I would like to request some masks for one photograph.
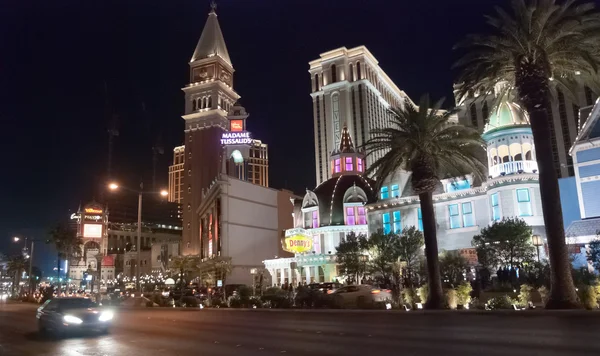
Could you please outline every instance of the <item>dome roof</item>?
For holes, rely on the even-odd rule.
[[[485,133],[502,128],[506,128],[516,126],[521,126],[530,125],[528,115],[525,110],[515,103],[508,101],[501,101],[489,117],[484,132]]]
[[[377,201],[377,195],[374,189],[376,183],[372,180],[358,175],[344,175],[331,178],[321,184],[313,190],[314,194],[318,197],[319,207],[320,226],[344,225],[344,209],[343,205],[345,201],[350,202],[363,202],[366,204]]]

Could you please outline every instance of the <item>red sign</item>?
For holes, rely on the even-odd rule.
[[[477,253],[475,248],[467,248],[465,249],[460,249],[459,252],[462,257],[467,261],[469,265],[473,266],[478,264],[478,260]]]
[[[230,131],[243,131],[243,120],[230,120]]]

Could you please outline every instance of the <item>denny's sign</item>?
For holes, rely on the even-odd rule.
[[[285,238],[284,241],[284,250],[294,253],[302,253],[312,251],[313,245],[312,238],[304,235],[293,235]]]

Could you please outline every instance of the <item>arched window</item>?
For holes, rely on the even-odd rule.
[[[243,156],[239,150],[236,150],[232,152],[231,157],[233,158],[234,162],[234,163],[239,164],[243,163],[244,159]]]
[[[319,78],[318,74],[315,74],[314,80],[315,82],[315,91],[321,90],[320,89],[319,82]]]
[[[506,156],[505,156],[502,158],[502,162],[505,163],[510,162],[510,159],[508,155]]]
[[[197,109],[197,101],[195,100],[193,100],[193,111],[196,111]]]
[[[212,108],[212,97],[208,97],[208,106],[206,107],[211,108]]]
[[[531,151],[527,151],[525,154],[525,160],[532,160],[532,153]]]
[[[362,79],[361,74],[361,67],[360,62],[357,62],[356,64],[357,72],[357,76],[358,80]]]
[[[332,64],[331,67],[331,82],[333,83],[337,82],[337,69],[335,64]]]
[[[487,121],[489,118],[489,110],[488,106],[487,101],[485,101],[482,108],[482,112],[484,120]]]
[[[355,79],[353,68],[354,68],[353,64],[349,64],[349,76],[351,81],[354,81]]]
[[[523,160],[522,155],[520,152],[518,155],[517,153],[514,157],[514,161],[521,161]]]

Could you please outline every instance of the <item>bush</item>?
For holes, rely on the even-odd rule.
[[[199,304],[196,298],[192,296],[183,296],[180,301],[182,306],[184,305],[187,307],[198,307]]]
[[[262,308],[263,304],[261,298],[258,296],[253,296],[249,298],[249,307],[254,308],[254,307],[258,308]]]
[[[402,290],[401,294],[402,300],[404,305],[408,306],[409,308],[413,308],[414,305],[417,297],[415,289],[411,288],[406,288]]]
[[[594,309],[598,307],[595,287],[585,285],[578,288],[578,292],[579,298],[581,302],[586,309],[590,310]]]
[[[154,307],[154,304],[152,300],[147,300],[146,303],[146,307]]]
[[[550,292],[547,287],[543,286],[537,289],[540,294],[541,298],[544,305],[548,302]]]
[[[469,309],[485,310],[485,303],[481,302],[481,300],[477,298],[472,298],[469,305]]]
[[[281,288],[275,287],[271,287],[266,290],[263,295],[262,298],[263,301],[273,308],[290,308],[292,304],[287,291],[282,290]]]
[[[241,308],[243,305],[242,301],[239,295],[233,295],[229,297],[228,298],[228,307],[233,308]]]
[[[514,309],[513,304],[516,304],[516,301],[509,296],[507,295],[497,297],[493,298],[488,301],[488,306],[489,308],[494,310],[499,309]]]
[[[457,293],[457,304],[465,306],[470,304],[471,300],[472,287],[470,283],[466,281],[464,281],[458,286],[456,291]]]
[[[425,284],[424,285],[418,288],[418,293],[420,300],[421,303],[425,303],[427,300],[429,292],[428,290],[428,286],[429,285]]]
[[[529,303],[533,301],[532,291],[533,292],[534,291],[534,287],[530,285],[525,284],[521,285],[520,290],[518,297],[518,301],[519,305],[523,307],[527,307]]]
[[[446,301],[450,309],[456,309],[457,307],[458,302],[457,291],[453,289],[450,289],[446,291]]]

